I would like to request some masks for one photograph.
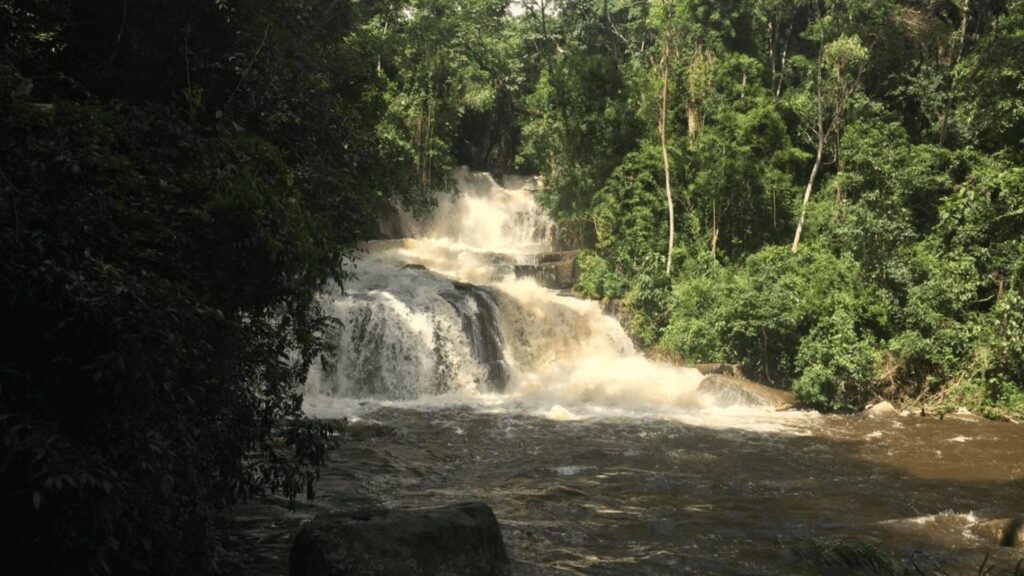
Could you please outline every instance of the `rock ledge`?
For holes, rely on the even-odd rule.
[[[704,378],[698,386],[698,391],[713,397],[718,405],[722,406],[741,405],[770,407],[778,409],[786,409],[794,407],[797,403],[794,395],[790,392],[774,388],[742,378],[720,374],[711,374]]]

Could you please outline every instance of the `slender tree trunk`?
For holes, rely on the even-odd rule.
[[[662,79],[661,102],[659,121],[659,129],[664,171],[665,188],[668,211],[669,232],[666,265],[666,274],[670,274],[672,266],[672,252],[674,245],[674,209],[671,188],[670,166],[667,144],[668,85],[669,81],[669,58],[670,54],[667,31],[666,33],[664,50],[662,60]]]
[[[823,70],[824,39],[822,38],[820,44],[817,64],[816,125],[815,130],[817,138],[816,157],[805,191],[801,208],[801,213],[791,249],[793,253],[797,253],[802,232],[802,228],[805,221],[807,206],[809,202],[816,178],[822,163],[826,139],[826,134],[824,124],[823,96],[822,92]]]
[[[959,32],[957,51],[950,72],[950,81],[941,119],[938,138],[938,145],[943,147],[946,136],[948,125],[948,120],[955,97],[956,83],[956,69],[962,59],[966,40],[967,27],[969,18],[970,4],[970,0],[963,0],[962,15]]]
[[[711,51],[702,46],[697,46],[690,64],[690,80],[687,92],[687,106],[688,140],[690,146],[694,146],[698,133],[702,130],[704,123],[704,116],[701,111],[701,103],[705,99],[708,86],[707,76],[711,74],[711,68],[713,60]]]
[[[795,254],[798,250],[799,244],[806,215],[807,208],[817,175],[821,166],[823,155],[825,138],[823,132],[819,131],[816,158],[806,187],[801,209],[801,214],[795,234],[791,250]]]
[[[784,46],[781,54],[780,65],[778,82],[775,93],[776,98],[780,97],[784,85],[785,75],[784,77],[788,48],[788,34],[786,37],[786,43]]]
[[[837,218],[844,202],[844,195],[842,187],[842,182],[844,171],[844,165],[841,153],[841,143],[842,133],[841,129],[837,129],[836,134],[835,151],[837,171],[835,179]]]
[[[425,159],[426,165],[424,190],[429,190],[432,184],[432,142],[433,114],[434,102],[432,90],[428,100],[428,104],[426,128],[426,157]]]
[[[716,257],[717,251],[717,244],[719,233],[717,222],[717,214],[716,203],[713,203],[713,218],[711,236],[711,254],[713,259],[717,258]]]

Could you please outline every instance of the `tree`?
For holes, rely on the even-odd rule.
[[[658,127],[660,140],[664,174],[664,184],[668,214],[668,243],[666,255],[666,274],[671,274],[672,262],[672,253],[675,241],[675,227],[674,204],[671,189],[671,171],[669,159],[667,135],[668,129],[668,107],[670,56],[670,33],[668,24],[671,20],[671,10],[666,6],[666,21],[663,42],[663,51],[660,63],[662,80],[661,85]],[[691,140],[695,128],[691,125]]]
[[[811,117],[810,136],[815,145],[815,157],[804,193],[800,214],[791,249],[794,253],[798,250],[809,201],[818,175],[821,168],[827,140],[834,135],[839,141],[846,118],[846,114],[853,96],[859,88],[860,76],[869,55],[857,36],[842,36],[831,42],[825,43],[833,15],[825,12],[819,4],[815,3],[817,19],[809,31],[815,35],[818,45]]]

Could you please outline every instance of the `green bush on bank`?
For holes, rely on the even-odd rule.
[[[865,324],[882,322],[885,313],[873,302],[873,295],[858,282],[859,266],[851,257],[837,257],[822,243],[809,243],[795,256],[785,247],[770,247],[752,255],[734,270],[714,264],[707,273],[690,276],[688,267],[674,285],[671,303],[672,314],[658,347],[689,361],[737,362],[747,374],[777,386],[792,387],[803,403],[833,409],[849,408],[870,384],[875,372],[868,368],[874,361],[865,349],[874,347]],[[851,356],[840,352],[850,345],[857,351]]]

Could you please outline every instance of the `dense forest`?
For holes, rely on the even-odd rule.
[[[751,378],[794,391],[807,406],[844,412],[881,396],[931,410],[965,406],[992,416],[1019,417],[1024,409],[1024,0],[522,0],[287,0],[273,3],[248,0],[0,0],[0,319],[0,495],[4,513],[0,558],[33,574],[230,572],[232,555],[222,547],[223,512],[239,499],[274,490],[291,497],[311,489],[329,432],[301,415],[301,385],[331,326],[315,295],[327,281],[345,282],[341,266],[398,204],[422,212],[458,164],[495,173],[538,173],[565,246],[581,249],[579,294],[618,303],[639,343],[681,361],[737,362]]]

